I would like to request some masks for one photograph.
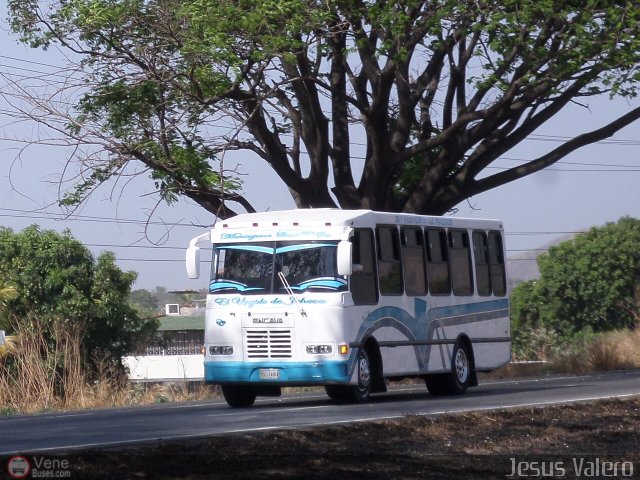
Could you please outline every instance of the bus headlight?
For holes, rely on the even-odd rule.
[[[209,355],[213,356],[218,355],[233,355],[233,347],[231,346],[209,346]]]
[[[333,350],[331,345],[308,345],[307,344],[306,349],[307,354],[331,354]]]

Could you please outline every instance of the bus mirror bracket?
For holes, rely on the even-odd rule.
[[[197,246],[198,243],[202,241],[211,240],[210,231],[191,240],[190,244],[186,252],[186,266],[187,274],[188,278],[193,279],[198,279],[200,274],[200,247]]]
[[[347,240],[343,240],[338,243],[337,250],[337,271],[338,275],[345,275],[347,276],[352,275],[353,271],[352,256],[352,243]]]

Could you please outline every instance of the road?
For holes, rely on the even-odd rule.
[[[370,403],[353,405],[334,405],[324,394],[312,393],[260,399],[249,409],[231,409],[222,401],[210,401],[196,402],[32,415],[6,416],[0,419],[0,455],[42,452],[56,453],[77,449],[124,445],[173,439],[182,439],[247,432],[303,428],[397,418],[407,415],[435,415],[458,412],[521,407],[532,407],[609,398],[622,398],[640,395],[640,371],[629,371],[580,376],[563,376],[491,382],[486,382],[462,396],[450,397],[431,397],[423,385],[396,386],[387,393],[373,396]]]

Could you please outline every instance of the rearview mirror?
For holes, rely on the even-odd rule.
[[[352,260],[352,242],[344,240],[338,243],[337,250],[337,271],[338,275],[343,275],[347,276],[352,275],[353,271]]]
[[[200,249],[198,246],[192,245],[187,248],[186,254],[186,266],[187,274],[190,279],[195,279],[199,278],[200,272]]]

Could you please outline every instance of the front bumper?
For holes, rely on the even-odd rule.
[[[345,383],[349,382],[347,361],[283,362],[258,362],[254,363],[236,362],[216,362],[204,361],[205,382],[209,384],[238,383],[255,383],[281,385],[315,385]],[[261,378],[260,369],[278,369],[278,378]]]

